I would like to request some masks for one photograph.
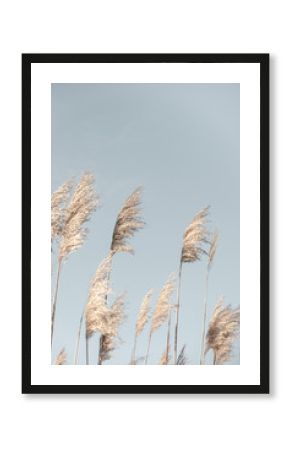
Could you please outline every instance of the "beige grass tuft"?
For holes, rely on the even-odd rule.
[[[174,364],[177,364],[178,335],[179,329],[180,298],[181,280],[183,263],[191,263],[200,260],[202,255],[206,255],[209,253],[205,250],[204,245],[209,243],[208,236],[208,232],[205,225],[206,219],[209,211],[209,207],[206,207],[198,212],[184,232],[181,255],[179,263],[178,280],[176,298],[177,298],[176,321],[174,339]]]
[[[216,253],[218,240],[219,238],[219,234],[217,230],[213,233],[213,234],[210,241],[210,245],[208,253],[208,267],[209,269],[212,267],[213,261],[214,258]]]
[[[140,209],[142,188],[139,187],[127,198],[117,217],[116,223],[113,232],[111,247],[112,253],[123,252],[134,253],[133,247],[129,245],[128,240],[133,237],[135,233],[144,227],[144,223],[140,216]]]
[[[71,192],[73,185],[72,181],[68,181],[63,184],[52,194],[51,199],[51,239],[53,240],[60,236],[61,236],[63,228],[63,220],[64,208]]]
[[[170,298],[174,290],[174,282],[175,278],[172,274],[170,276],[164,285],[157,300],[155,308],[153,314],[151,326],[151,333],[155,331],[165,322],[167,321],[170,308]]]
[[[54,365],[64,365],[66,361],[66,356],[64,347],[59,353],[54,363]]]
[[[152,336],[153,332],[157,330],[161,326],[168,320],[170,311],[172,307],[170,303],[170,298],[175,288],[175,275],[171,274],[162,289],[157,300],[155,308],[153,313],[151,325],[150,329],[148,345],[146,354],[145,363],[146,365],[148,360],[151,341]]]
[[[113,253],[111,251],[106,258],[100,263],[92,280],[89,291],[87,303],[85,309],[86,333],[86,340],[88,346],[88,340],[92,335],[93,333],[98,332],[101,334],[100,343],[98,363],[100,364],[105,360],[110,359],[111,353],[115,347],[116,343],[116,338],[118,333],[118,329],[124,318],[124,295],[118,296],[110,308],[107,303],[107,297],[110,292],[109,285],[109,277],[111,270],[111,266]]]
[[[61,213],[61,226],[56,226],[56,230],[59,229],[60,239],[58,253],[57,272],[54,296],[52,300],[51,329],[51,345],[53,341],[54,326],[58,293],[60,276],[63,263],[69,254],[81,247],[83,245],[87,232],[87,230],[83,228],[84,223],[89,220],[90,216],[97,206],[99,199],[94,190],[94,178],[92,174],[87,172],[81,176],[80,180],[71,196],[69,204],[64,209]],[[59,202],[60,197],[64,198],[64,193],[68,189],[63,187],[58,194],[54,196],[53,205],[57,217],[57,206],[55,207]]]
[[[83,244],[88,231],[83,228],[84,223],[88,221],[92,213],[96,208],[99,202],[99,199],[94,190],[94,178],[92,174],[87,172],[82,175],[72,195],[69,203],[64,212],[62,234],[61,238],[59,258],[62,259],[68,256],[72,252],[80,248]]]
[[[197,213],[190,224],[186,229],[184,233],[181,260],[183,262],[189,263],[190,262],[194,262],[200,259],[203,254],[208,254],[204,248],[204,244],[208,244],[208,234],[207,230],[205,226],[205,221],[209,211],[209,207],[206,207]]]
[[[149,305],[150,301],[153,291],[151,288],[146,294],[144,297],[140,307],[136,322],[135,331],[136,336],[139,336],[143,330],[148,320],[149,316]]]
[[[224,308],[223,303],[223,298],[221,298],[216,305],[213,312],[212,317],[209,323],[206,338],[206,346],[205,353],[211,349],[214,351],[214,364],[220,365],[230,360],[232,353],[233,342],[239,333],[240,321],[240,312],[239,307],[233,310],[230,304]]]
[[[99,364],[102,364],[102,362],[111,358],[111,354],[116,347],[119,327],[124,319],[124,293],[115,300],[111,308],[108,308],[108,311],[106,315],[106,332],[102,334],[100,341],[99,358]]]
[[[149,319],[149,305],[150,301],[153,291],[151,288],[145,295],[141,304],[138,314],[135,327],[135,331],[133,347],[131,356],[131,360],[130,364],[135,366],[136,362],[136,353],[137,337],[140,335]]]
[[[208,258],[206,274],[205,283],[205,289],[203,309],[202,331],[201,336],[200,362],[201,366],[204,364],[205,356],[205,331],[207,315],[208,288],[209,276],[213,263],[214,258],[216,253],[218,240],[219,238],[219,234],[217,230],[216,230],[211,237],[209,249],[208,254]]]
[[[93,333],[98,331],[102,334],[107,334],[109,329],[107,319],[109,309],[106,303],[107,296],[109,292],[108,278],[111,271],[112,252],[109,252],[108,256],[100,263],[93,278],[92,278],[89,291],[87,303],[85,309],[86,333],[86,337],[89,338]]]

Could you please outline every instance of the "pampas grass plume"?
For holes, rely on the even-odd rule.
[[[239,307],[235,309],[232,309],[231,305],[223,306],[223,297],[217,303],[215,307],[210,321],[208,327],[206,338],[206,346],[205,353],[211,349],[214,351],[214,364],[222,364],[230,360],[232,353],[232,349],[233,343],[239,332],[240,320],[240,312]]]
[[[142,188],[138,187],[126,200],[117,217],[116,223],[113,232],[111,247],[111,251],[114,253],[121,252],[127,252],[133,254],[134,252],[133,248],[128,242],[129,238],[133,237],[136,232],[144,227],[144,223],[140,216],[140,208]]]
[[[99,198],[96,194],[93,187],[94,182],[94,178],[92,174],[87,172],[81,176],[80,180],[73,193],[69,203],[64,212],[63,223],[62,238],[60,244],[60,252],[59,256],[61,259],[67,257],[72,252],[80,248],[83,244],[88,231],[83,228],[84,223],[88,221],[92,213],[96,208],[99,202]]]

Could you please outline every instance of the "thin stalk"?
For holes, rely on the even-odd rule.
[[[204,365],[205,353],[204,349],[205,333],[205,329],[207,312],[207,308],[208,290],[208,282],[209,274],[209,270],[207,267],[205,282],[205,293],[204,297],[203,314],[203,320],[202,331],[201,340],[200,359],[200,365]]]
[[[168,326],[167,334],[166,345],[166,362],[168,365],[169,359],[169,355],[170,341],[170,337],[171,321],[171,310],[169,311]]]
[[[132,351],[131,360],[131,364],[135,364],[136,362],[135,357],[136,359],[136,350],[137,336],[135,332],[134,338],[134,342]]]
[[[89,338],[90,337],[86,336],[86,365],[89,365]]]
[[[53,248],[51,244],[51,279],[52,279],[54,271],[54,263],[53,252]],[[54,298],[53,294],[51,294],[51,312],[53,307],[53,302]]]
[[[214,352],[213,361],[213,365],[216,365],[216,352]]]
[[[52,346],[54,327],[55,317],[57,300],[59,284],[60,275],[62,263],[62,258],[58,258],[58,264],[57,275],[55,291],[53,300],[52,309],[51,331],[51,344]]]
[[[178,279],[177,292],[177,296],[176,315],[175,336],[174,339],[174,363],[176,366],[177,362],[177,356],[178,336],[179,317],[180,299],[180,290],[181,284],[182,264],[182,259],[180,259],[179,272]]]
[[[145,361],[145,365],[147,365],[147,364],[149,353],[151,341],[152,333],[151,331],[149,335],[149,339],[148,343],[146,356]]]
[[[53,274],[54,269],[53,258],[53,250],[51,246],[51,277]]]
[[[76,347],[75,351],[74,360],[74,364],[76,365],[78,364],[79,350],[80,339],[82,324],[83,324],[84,312],[83,312],[80,319],[79,327],[77,337]]]

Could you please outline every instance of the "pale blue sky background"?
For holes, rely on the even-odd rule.
[[[210,204],[210,228],[217,227],[220,233],[218,248],[209,281],[209,297],[208,310],[210,315],[219,295],[225,295],[225,302],[237,307],[240,299],[239,270],[240,198],[240,93],[239,84],[52,84],[52,191],[70,177],[79,177],[83,171],[90,170],[96,177],[96,189],[100,196],[102,205],[93,216],[88,225],[91,232],[82,248],[70,256],[63,269],[61,277],[53,347],[53,357],[65,346],[68,363],[72,363],[80,314],[87,297],[89,282],[99,263],[107,255],[117,214],[127,196],[138,186],[144,186],[143,203],[143,216],[147,225],[132,240],[136,255],[118,254],[113,258],[112,287],[116,294],[126,291],[126,320],[120,331],[122,341],[107,364],[129,364],[133,342],[135,321],[141,300],[150,287],[154,289],[152,306],[169,274],[177,271],[183,232],[197,211]],[[185,344],[188,363],[199,364],[199,359],[205,272],[205,260],[192,264],[184,264],[181,297],[179,344],[181,348]],[[166,330],[165,325],[153,335],[149,363],[157,364],[165,348]],[[148,325],[137,342],[137,356],[144,356],[148,338]],[[91,340],[91,363],[97,360],[97,337]],[[232,363],[239,364],[239,345],[237,345]],[[84,338],[81,340],[80,363],[84,363]],[[211,363],[211,354],[206,360]]]

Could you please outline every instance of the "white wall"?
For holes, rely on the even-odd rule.
[[[288,334],[290,307],[288,280],[290,271],[289,266],[289,137],[290,116],[288,107],[290,90],[289,39],[287,1],[261,1],[245,0],[238,2],[222,0],[196,1],[147,0],[141,3],[135,0],[109,1],[68,1],[52,0],[45,2],[27,0],[2,3],[0,14],[1,20],[0,34],[1,58],[0,84],[1,128],[0,136],[2,213],[1,220],[1,327],[1,386],[0,407],[3,415],[1,421],[0,446],[5,449],[24,448],[35,449],[67,448],[71,449],[88,448],[165,449],[214,447],[218,449],[273,449],[279,439],[283,448],[287,448],[289,415],[289,338]],[[20,198],[21,95],[21,52],[271,52],[271,97],[272,247],[272,304],[271,319],[272,325],[271,396],[187,396],[183,397],[139,396],[102,397],[94,396],[23,396],[20,392],[21,367],[20,362]]]

